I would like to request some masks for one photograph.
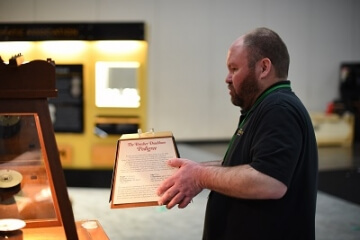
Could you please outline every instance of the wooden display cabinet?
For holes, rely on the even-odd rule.
[[[17,239],[45,239],[69,239],[73,240],[82,239],[90,239],[86,229],[82,227],[80,223],[75,223],[73,213],[59,156],[49,111],[47,98],[56,96],[57,92],[55,88],[55,63],[49,59],[45,61],[41,60],[32,61],[25,64],[18,63],[17,58],[12,58],[9,64],[5,64],[0,58],[0,196],[0,219],[15,219],[25,221],[26,227],[20,230],[0,232],[0,238],[22,237]],[[99,224],[95,231],[96,239],[108,239]]]

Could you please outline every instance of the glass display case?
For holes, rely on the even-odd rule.
[[[56,96],[57,92],[55,88],[55,64],[50,58],[46,61],[37,60],[24,64],[16,58],[10,59],[9,64],[5,64],[0,57],[0,186],[0,233],[9,238],[8,231],[20,231],[24,233],[21,239],[33,239],[26,229],[40,229],[46,236],[55,229],[58,233],[56,235],[65,237],[55,239],[78,239],[78,235],[61,165],[50,116],[47,98]]]
[[[108,240],[108,239],[100,224],[95,220],[87,220],[74,222],[67,216],[62,215],[53,182],[54,176],[52,176],[49,164],[49,159],[47,154],[40,122],[39,117],[37,113],[0,113],[0,239],[45,239],[49,240],[76,239],[91,240],[89,239]],[[61,196],[62,206],[66,201],[65,196]],[[67,232],[66,230],[62,220],[65,217]],[[70,228],[76,227],[75,232]],[[66,204],[62,209],[66,208]]]
[[[35,224],[37,226],[60,225],[58,209],[54,207],[57,203],[56,195],[52,186],[52,177],[50,172],[46,153],[38,116],[36,113],[22,114],[10,114],[0,113],[0,215],[2,219],[20,219],[26,221],[26,225],[30,227]]]

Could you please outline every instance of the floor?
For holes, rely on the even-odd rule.
[[[73,184],[68,190],[73,204],[73,209],[76,220],[97,219],[100,223],[111,240],[153,240],[183,239],[190,240],[201,239],[204,214],[208,191],[205,190],[195,197],[193,203],[184,209],[177,209],[168,210],[163,207],[148,207],[121,209],[110,209],[109,199],[110,191],[108,187],[80,187]],[[360,172],[360,146],[356,145],[352,148],[323,148],[319,149],[320,164],[319,185],[316,219],[316,230],[317,240],[360,240],[360,203],[357,198],[360,184],[359,178]],[[226,148],[225,144],[179,144],[179,151],[182,157],[200,161],[220,159]],[[344,197],[338,193],[339,189],[345,193]]]

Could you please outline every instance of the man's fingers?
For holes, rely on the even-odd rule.
[[[178,195],[179,191],[173,187],[172,187],[168,189],[162,194],[162,195],[158,202],[159,205],[166,205],[170,202]]]
[[[169,160],[168,159],[167,163],[169,166],[178,168],[182,166],[181,165],[185,162],[184,161],[183,159],[175,158],[174,158]]]
[[[183,194],[180,192],[177,193],[177,194],[170,198],[168,199],[170,200],[166,203],[166,207],[169,209],[173,208],[173,207],[181,202],[184,198]],[[169,193],[168,196],[171,196],[172,194],[173,193]]]
[[[174,181],[170,178],[169,178],[163,182],[157,189],[157,195],[160,196],[161,196],[167,191],[174,185]]]
[[[179,208],[184,208],[188,206],[188,203],[189,205],[192,201],[192,198],[190,197],[185,197],[178,205]]]

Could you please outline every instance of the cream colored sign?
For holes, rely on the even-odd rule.
[[[113,181],[113,189],[112,204],[116,205],[119,204],[156,202],[159,198],[156,193],[156,189],[162,181],[172,175],[177,170],[167,165],[166,161],[177,156],[176,146],[172,137],[157,137],[155,138],[149,138],[127,139],[119,141],[115,167],[115,175]]]

